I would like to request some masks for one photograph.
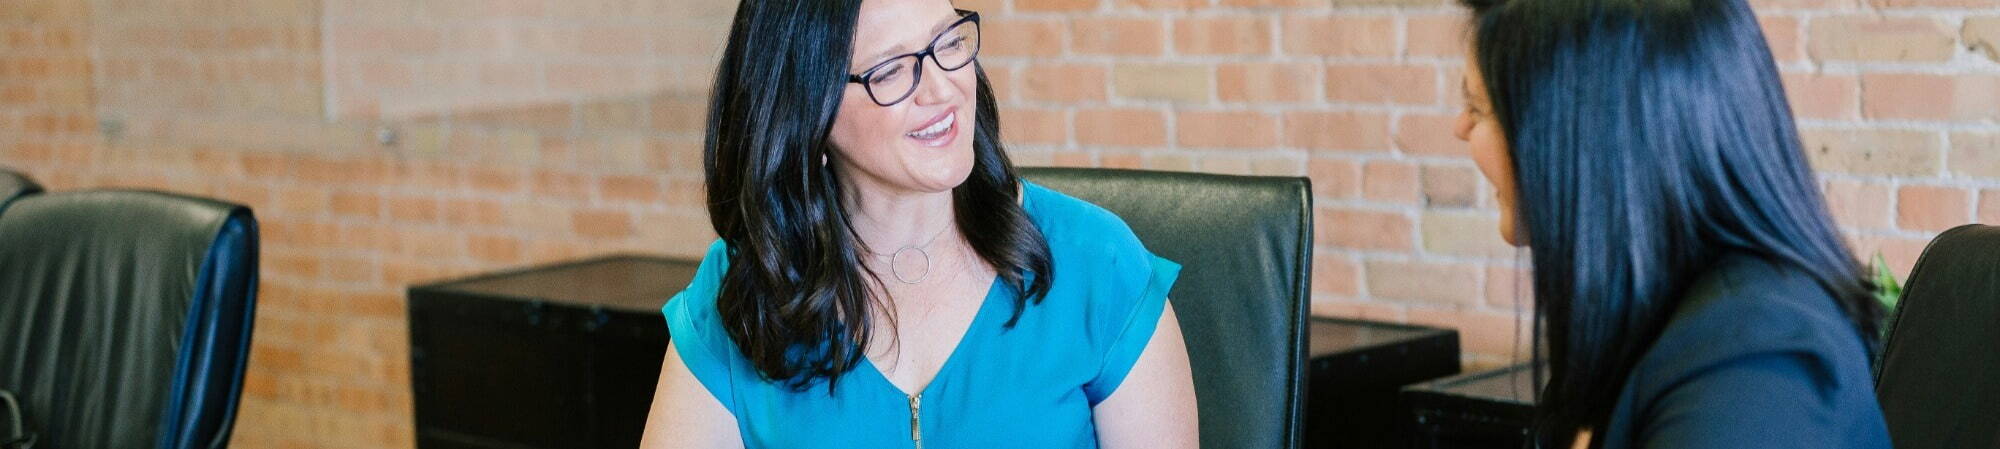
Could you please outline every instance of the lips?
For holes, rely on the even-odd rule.
[[[940,146],[951,141],[956,134],[956,111],[947,111],[927,122],[925,126],[905,134],[907,137],[917,140],[927,146]]]

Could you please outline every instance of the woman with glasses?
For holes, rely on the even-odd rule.
[[[1166,297],[1180,266],[1149,253],[1120,219],[1099,207],[1019,179],[1002,147],[994,97],[977,61],[981,38],[978,13],[954,9],[946,0],[745,0],[738,8],[712,92],[704,159],[709,215],[718,235],[690,285],[663,307],[671,336],[643,447],[1068,448],[1189,448],[1197,444],[1193,386],[1180,331]]]
[[[1744,0],[1459,0],[1472,11],[1472,42],[1464,79],[1465,109],[1455,134],[1470,143],[1472,158],[1496,189],[1502,239],[1532,249],[1534,301],[1550,376],[1537,403],[1537,448],[1890,448],[1869,368],[1882,310],[1826,208],[1795,128],[1782,84],[1756,18]]]

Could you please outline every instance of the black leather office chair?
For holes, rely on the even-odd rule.
[[[19,396],[29,431],[38,435],[38,448],[225,448],[237,407],[249,345],[257,277],[257,228],[250,210],[239,205],[162,193],[123,191],[88,191],[31,195],[15,201],[0,219],[0,387]]]
[[[1876,388],[1893,444],[1899,449],[2000,448],[2000,352],[1994,348],[2000,341],[2000,226],[1967,225],[1944,232],[1929,244],[1910,274],[1886,339]]]
[[[1198,403],[1202,448],[1294,448],[1299,446],[1303,408],[1304,324],[1309,302],[1309,279],[1313,231],[1309,179],[1298,177],[1256,177],[1111,169],[1023,168],[1020,173],[1031,181],[1102,206],[1123,218],[1151,251],[1183,265],[1179,279],[1169,294],[1188,347]]]
[[[0,212],[4,212],[9,204],[14,200],[20,197],[41,192],[42,187],[24,174],[0,167]]]

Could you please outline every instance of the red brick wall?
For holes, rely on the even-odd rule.
[[[157,188],[221,197],[254,206],[265,227],[262,302],[237,447],[408,447],[412,445],[403,287],[415,282],[616,250],[696,256],[711,238],[700,202],[699,142],[706,83],[733,4],[730,0],[190,0],[15,0],[0,8],[0,165],[25,170],[58,190],[111,186]],[[1460,11],[1441,0],[959,0],[986,15],[989,44],[983,57],[1002,100],[1008,142],[1023,163],[1311,176],[1318,203],[1313,312],[1460,327],[1473,365],[1501,364],[1512,357],[1517,280],[1523,279],[1514,251],[1497,241],[1489,189],[1447,129],[1459,107]],[[1904,271],[1931,235],[1956,224],[2000,217],[2000,0],[1759,0],[1758,8],[1838,217],[1865,254],[1879,250]]]

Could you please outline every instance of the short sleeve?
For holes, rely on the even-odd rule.
[[[1155,331],[1166,306],[1168,292],[1177,278],[1181,267],[1176,263],[1137,248],[1141,256],[1135,258],[1143,262],[1135,271],[1142,275],[1137,289],[1129,292],[1129,299],[1115,303],[1127,309],[1110,315],[1116,327],[1109,335],[1114,335],[1104,352],[1097,375],[1083,387],[1090,403],[1093,407],[1109,397],[1128,375],[1147,346]]]
[[[715,305],[715,299],[721,276],[727,268],[727,248],[719,239],[709,249],[689,286],[669,300],[662,309],[668,329],[669,336],[683,362],[698,381],[734,415],[736,411],[732,382],[734,368],[730,362],[733,351],[727,333],[721,328]]]

